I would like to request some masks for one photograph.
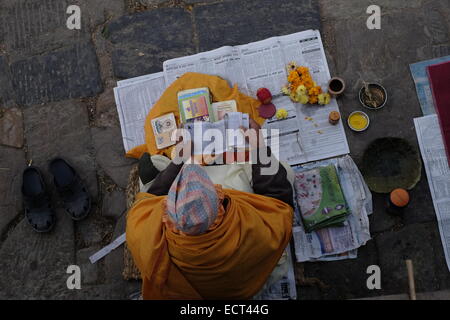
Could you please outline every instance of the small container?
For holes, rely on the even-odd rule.
[[[335,125],[339,123],[341,117],[339,112],[335,111],[331,111],[333,112],[330,112],[329,116],[329,120],[330,124]]]
[[[335,96],[339,96],[340,95],[344,92],[346,85],[345,86],[345,82],[342,78],[336,77],[332,77],[328,83],[328,91],[331,95]]]
[[[386,211],[390,214],[395,216],[399,216],[403,215],[404,210],[408,205],[410,201],[410,197],[408,192],[404,189],[394,189],[389,195],[387,201]]]
[[[365,86],[362,87],[359,92],[359,100],[362,105],[366,108],[373,110],[378,110],[382,108],[386,105],[388,97],[386,89],[382,85],[375,83],[368,83],[368,88],[372,96],[372,99],[375,105],[370,104],[370,98],[367,96]]]
[[[361,111],[355,111],[349,115],[347,122],[348,122],[348,126],[354,131],[359,132],[365,131],[369,126],[370,125],[370,121],[369,116],[365,113]]]

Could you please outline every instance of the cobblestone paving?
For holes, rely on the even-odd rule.
[[[363,0],[334,1],[330,0],[171,0],[0,0],[0,271],[0,298],[53,299],[125,299],[139,289],[139,283],[122,281],[122,250],[118,249],[93,266],[87,257],[125,231],[125,209],[124,190],[133,160],[124,158],[119,124],[112,89],[118,80],[161,70],[164,60],[229,45],[241,44],[312,28],[321,29],[332,73],[346,78],[349,89],[339,103],[344,116],[361,107],[355,97],[362,80],[380,81],[387,87],[391,99],[385,109],[371,115],[374,125],[361,136],[347,130],[352,155],[358,163],[369,141],[381,136],[400,136],[417,145],[412,118],[421,115],[408,66],[412,62],[450,54],[450,0],[375,1],[382,7],[382,30],[366,29],[366,9],[373,1]],[[390,218],[383,210],[384,200],[382,196],[374,196],[375,213],[371,218],[372,241],[359,250],[358,259],[349,261],[307,264],[303,266],[306,277],[318,277],[328,286],[325,290],[317,286],[298,287],[299,299],[344,299],[405,292],[407,288],[404,258],[413,258],[416,267],[417,289],[422,292],[450,288],[450,276],[446,265],[424,172],[422,180],[412,193],[412,203],[403,219]],[[24,219],[20,194],[21,172],[29,161],[42,168],[57,209],[58,224],[52,233],[45,235],[34,234]],[[94,198],[93,210],[86,221],[74,223],[63,211],[47,170],[47,161],[57,155],[67,158],[79,171]],[[379,264],[382,271],[382,291],[368,291],[366,285],[366,267]],[[82,14],[82,30],[68,30],[66,7],[71,4],[80,5]],[[82,273],[82,290],[68,290],[66,268],[72,264],[80,265]]]

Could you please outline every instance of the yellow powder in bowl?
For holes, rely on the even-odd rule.
[[[366,129],[368,127],[369,123],[369,119],[367,115],[365,113],[361,112],[354,112],[349,116],[348,121],[350,128],[356,131],[362,131]]]

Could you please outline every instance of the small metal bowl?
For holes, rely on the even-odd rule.
[[[387,92],[385,88],[381,85],[377,83],[370,83],[368,84],[369,90],[372,89],[378,90],[378,91],[382,97],[382,101],[379,106],[375,108],[364,103],[363,98],[365,90],[364,86],[360,89],[359,94],[359,100],[362,106],[363,106],[368,109],[373,110],[378,110],[382,108],[386,105],[388,98]]]
[[[348,116],[347,123],[350,129],[356,132],[361,132],[366,131],[370,124],[370,120],[369,116],[365,113],[361,111],[357,111],[353,112]],[[355,128],[350,124],[350,120],[353,115],[356,115],[354,114],[359,114],[366,118],[367,120],[367,124],[364,128],[360,129]]]

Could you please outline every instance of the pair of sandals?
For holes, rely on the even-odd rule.
[[[36,232],[43,233],[51,231],[56,222],[56,216],[51,204],[50,197],[41,172],[36,166],[30,166],[23,171],[22,192],[26,217],[31,226]],[[61,158],[55,158],[49,164],[49,170],[52,174],[54,178],[53,180],[58,193],[62,199],[64,204],[64,208],[74,221],[79,221],[87,217],[91,208],[91,198],[85,185],[73,167]]]

